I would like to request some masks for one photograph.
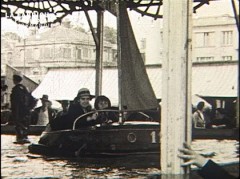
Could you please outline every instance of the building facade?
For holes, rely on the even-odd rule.
[[[221,62],[238,61],[238,57],[239,47],[238,48],[239,41],[238,32],[236,24],[235,18],[228,15],[216,17],[194,18],[193,22],[193,62],[201,63],[204,62]]]
[[[192,39],[192,63],[204,63],[227,62],[238,61],[238,56],[239,48],[238,46],[239,42],[238,31],[236,23],[235,18],[229,15],[222,15],[224,16],[207,17],[203,17],[199,18],[195,17],[193,18]],[[142,36],[136,34],[136,37],[142,37],[137,39],[138,45],[141,51],[145,57],[145,64],[161,64],[163,59],[163,25],[161,21],[155,22],[153,27],[148,26],[153,32],[146,34]],[[153,49],[157,50],[157,52],[153,52]],[[134,31],[138,33],[138,29]],[[154,28],[159,26],[159,29]],[[160,34],[157,37],[156,34]]]
[[[5,59],[6,62],[9,63],[9,57],[11,52],[11,59],[15,58],[14,59],[14,63],[11,64],[16,68],[20,70],[26,75],[31,78],[35,81],[40,82],[44,76],[47,72],[49,68],[56,68],[60,67],[63,68],[67,67],[94,66],[96,59],[96,49],[94,40],[91,33],[87,33],[79,31],[72,29],[68,23],[63,23],[63,25],[56,26],[43,33],[35,34],[29,37],[14,45],[14,47],[3,52],[2,55],[3,56],[9,55]],[[103,61],[104,65],[116,65],[116,52],[117,54],[116,44],[112,44],[104,40],[104,44]]]

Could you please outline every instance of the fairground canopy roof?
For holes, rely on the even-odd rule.
[[[61,23],[64,17],[76,11],[83,11],[87,13],[88,10],[102,11],[106,10],[114,14],[115,14],[116,4],[120,1],[124,1],[127,3],[127,7],[131,10],[133,10],[143,15],[149,16],[155,19],[163,17],[162,12],[163,0],[68,0],[64,1],[42,0],[27,0],[29,1],[21,0],[2,0],[1,3],[1,17],[7,17],[11,19],[17,23],[27,26],[35,26],[40,28],[40,26],[50,26],[55,23]],[[204,5],[217,0],[193,0],[194,3],[193,8],[193,12],[196,12],[197,9]]]

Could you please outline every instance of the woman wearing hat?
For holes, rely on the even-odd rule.
[[[112,111],[101,111],[103,112],[98,112],[98,114],[97,118],[96,123],[98,123],[102,125],[105,125],[113,122],[117,122],[118,120],[118,114]],[[111,110],[116,109],[118,109],[111,106],[111,102],[108,97],[107,97],[103,95],[100,96],[98,96],[95,101],[94,106],[96,110],[113,109]]]

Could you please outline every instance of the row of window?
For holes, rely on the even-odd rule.
[[[214,57],[197,57],[196,60],[196,62],[205,62],[214,61]],[[222,56],[222,61],[232,61],[232,56]]]
[[[71,49],[72,48],[56,48],[58,49],[50,48],[42,48],[40,49],[36,48],[34,49],[26,49],[26,51],[24,54],[24,49],[21,50],[21,55],[27,59],[39,59],[37,58],[43,59],[62,58],[69,58],[73,57],[74,59],[74,55],[71,54],[73,53]],[[81,59],[85,58],[90,59],[94,57],[93,53],[95,53],[95,49],[83,48],[81,49],[76,49],[76,54],[75,56],[77,59]]]
[[[69,59],[72,58],[79,60],[87,59],[88,60],[94,60],[95,58],[96,49],[88,48],[84,47],[80,49],[76,49],[76,50],[74,53],[71,48],[45,48],[37,49],[39,48],[31,49],[26,49],[25,52],[23,48],[21,51],[21,54],[23,60],[24,58],[28,60],[43,59],[65,58]],[[113,50],[109,51],[109,49],[104,49],[104,53],[106,54],[107,61],[115,61],[115,53],[117,53]]]
[[[199,33],[195,33],[196,45],[196,47],[207,47],[214,46],[216,42],[215,41],[216,37],[215,32],[203,32]],[[224,46],[228,46],[233,44],[233,31],[222,31],[221,34],[221,45]]]

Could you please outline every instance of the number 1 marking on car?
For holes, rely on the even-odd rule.
[[[154,131],[152,131],[150,135],[151,135],[152,141],[152,143],[156,143],[156,132]]]
[[[158,139],[160,144],[160,133],[159,135],[156,131],[152,131],[150,134],[151,138],[151,143],[157,143],[157,141]]]

